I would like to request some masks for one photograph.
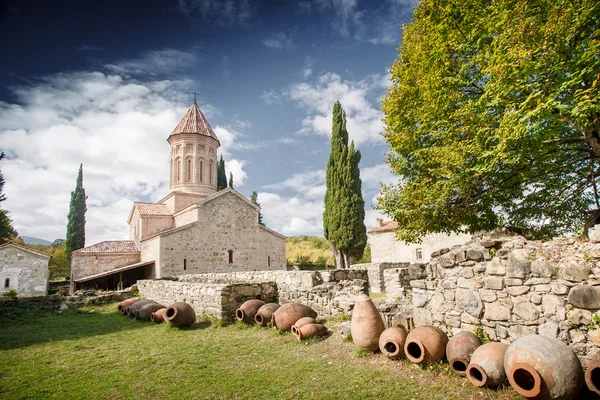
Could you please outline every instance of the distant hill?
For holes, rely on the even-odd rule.
[[[27,244],[35,244],[48,245],[52,244],[52,242],[42,239],[34,237],[22,236],[19,237]]]
[[[286,241],[286,252],[287,264],[292,265],[312,265],[334,267],[335,263],[331,250],[327,241],[324,237],[310,236],[303,235],[288,237]],[[360,260],[355,260],[351,259],[351,264],[364,263],[371,263],[371,258],[370,245],[367,244],[363,258]]]

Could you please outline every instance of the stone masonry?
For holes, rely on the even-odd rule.
[[[12,290],[16,291],[18,296],[42,296],[47,294],[48,282],[49,275],[48,264],[50,256],[12,243],[8,243],[0,246],[0,293],[6,292]]]

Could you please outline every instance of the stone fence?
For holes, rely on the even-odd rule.
[[[394,304],[411,305],[414,325],[433,324],[453,334],[463,330],[473,331],[479,327],[493,340],[509,343],[525,334],[536,333],[557,338],[569,344],[584,361],[600,352],[600,243],[579,241],[574,239],[557,239],[547,242],[531,241],[519,236],[503,237],[484,237],[470,242],[464,245],[438,251],[428,264],[414,265],[384,271],[384,278],[387,289],[385,307],[393,308]]]
[[[384,262],[382,263],[374,263],[354,264],[349,268],[356,270],[367,270],[370,287],[370,291],[374,293],[383,293],[387,291],[386,282],[384,278],[384,274],[386,270],[400,268],[408,267],[409,263],[402,263]]]
[[[368,294],[368,275],[366,270],[330,270],[326,271],[250,271],[188,275],[167,279],[138,281],[138,288],[141,296],[168,305],[178,301],[186,301],[200,314],[206,313],[220,317],[234,315],[236,309],[246,300],[257,298],[267,302],[274,301],[281,303],[297,302],[310,306],[321,316],[337,315],[351,310],[357,295],[364,293]]]

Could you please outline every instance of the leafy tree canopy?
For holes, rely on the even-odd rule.
[[[433,0],[421,2],[415,10],[413,21],[405,27],[398,58],[391,70],[393,84],[383,101],[386,129],[384,136],[391,149],[386,160],[395,173],[401,176],[400,184],[382,187],[379,208],[399,223],[398,237],[416,242],[427,233],[486,230],[502,225],[517,226],[529,237],[544,237],[576,231],[587,220],[594,222],[600,214],[596,180],[600,173],[600,2],[589,0],[537,0],[533,1]]]

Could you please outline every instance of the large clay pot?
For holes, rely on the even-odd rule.
[[[297,330],[305,325],[312,324],[316,323],[315,319],[310,317],[303,317],[298,320],[291,328],[291,330],[292,334],[296,335]]]
[[[443,331],[436,327],[428,325],[423,325],[412,330],[408,335],[405,344],[404,350],[408,359],[415,364],[424,365],[434,362],[440,361],[444,358],[446,348],[448,341],[448,337]]]
[[[478,387],[486,386],[489,387],[495,387],[505,383],[507,379],[504,367],[504,358],[508,345],[503,343],[495,342],[491,342],[483,345],[477,348],[471,356],[470,363],[468,366],[466,375],[468,380],[474,385]]]
[[[152,313],[153,313],[161,309],[165,308],[165,306],[160,304],[154,303],[152,304],[148,304],[138,309],[135,316],[136,319],[146,320],[150,321]]]
[[[600,359],[593,359],[589,364],[587,369],[585,373],[585,380],[586,384],[590,391],[600,395]]]
[[[151,300],[140,300],[127,307],[126,308],[126,312],[129,317],[134,318],[137,311],[139,309],[145,305],[150,304],[156,303],[155,301]]]
[[[580,393],[584,382],[584,374],[579,360],[571,348],[560,341],[549,337],[537,335],[528,335],[518,339],[511,344],[506,351],[504,361],[505,370],[511,386],[521,395],[527,398],[546,399],[558,399],[565,400],[576,399]]]
[[[406,330],[402,327],[391,327],[384,330],[381,334],[379,338],[379,348],[383,355],[390,359],[399,359],[404,356],[404,347],[407,336]]]
[[[449,340],[446,349],[446,355],[449,364],[453,372],[461,376],[465,376],[467,368],[470,362],[471,355],[481,344],[480,340],[473,333],[464,331],[458,333]]]
[[[255,322],[255,316],[258,311],[265,303],[263,300],[252,299],[254,300],[249,300],[243,303],[235,312],[236,318],[239,321],[250,324]]]
[[[297,329],[294,334],[298,340],[302,340],[307,339],[314,337],[321,337],[327,335],[327,328],[321,324],[313,323],[309,323],[311,324],[306,324]]]
[[[354,344],[360,348],[375,351],[379,348],[379,337],[386,328],[380,314],[373,302],[368,296],[363,294],[357,297],[352,313],[351,326],[351,333]]]
[[[290,303],[280,306],[272,315],[272,326],[283,331],[289,331],[294,324],[302,317],[306,317],[317,318],[317,313],[312,308],[298,303]]]
[[[151,314],[151,321],[156,323],[160,323],[164,322],[164,316],[167,310],[167,308],[163,308],[156,311]]]
[[[192,325],[195,321],[196,316],[193,308],[188,304],[184,302],[177,302],[168,307],[164,317],[170,327],[184,327]]]
[[[126,313],[126,308],[138,301],[138,299],[136,298],[131,298],[125,300],[118,305],[118,310],[120,313],[125,315]]]
[[[257,325],[263,326],[267,326],[267,324],[271,322],[272,316],[275,311],[280,307],[278,303],[267,303],[261,307],[258,311],[255,316],[255,321]]]

